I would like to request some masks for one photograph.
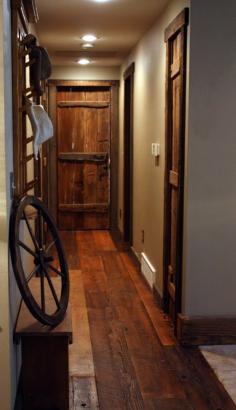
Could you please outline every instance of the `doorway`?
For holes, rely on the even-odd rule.
[[[166,157],[165,184],[164,242],[164,311],[168,312],[174,323],[176,329],[178,315],[181,311],[182,275],[183,226],[184,177],[185,147],[185,116],[186,70],[187,35],[188,13],[188,9],[184,9],[167,28],[165,32],[165,39],[167,47],[166,78]]]
[[[55,131],[55,139],[51,143],[49,151],[49,182],[51,186],[49,196],[49,208],[56,218],[59,229],[64,230],[115,229],[117,218],[117,185],[116,181],[117,165],[117,147],[118,143],[117,128],[118,82],[94,81],[53,81],[49,81],[49,108]]]
[[[133,233],[133,108],[134,86],[134,77],[135,65],[133,62],[124,73],[124,188],[123,219],[124,223],[123,227],[124,237],[124,241],[130,245],[128,246],[132,246],[133,238],[132,239]]]

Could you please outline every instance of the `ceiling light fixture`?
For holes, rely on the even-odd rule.
[[[111,0],[94,0],[95,2],[100,3],[104,3],[109,1]]]
[[[95,46],[91,43],[86,43],[82,45],[83,50],[84,49],[92,48]]]
[[[96,36],[93,34],[87,34],[83,36],[82,35],[82,40],[89,43],[93,42],[97,40],[97,36]]]
[[[86,65],[90,64],[91,61],[88,59],[86,58],[82,58],[78,60],[77,63],[81,65]]]

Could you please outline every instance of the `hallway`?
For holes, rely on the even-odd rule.
[[[196,348],[182,348],[177,345],[173,336],[170,322],[163,314],[155,302],[151,293],[140,275],[138,266],[130,253],[117,249],[107,231],[81,231],[79,232],[61,232],[71,273],[71,297],[74,341],[70,351],[71,399],[71,410],[83,408],[111,410],[133,409],[188,410],[192,409],[201,410],[209,409],[228,410],[235,409],[235,406]]]

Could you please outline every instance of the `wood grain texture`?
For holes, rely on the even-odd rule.
[[[103,229],[109,227],[110,180],[109,166],[110,150],[111,119],[110,106],[110,93],[109,88],[100,90],[95,89],[80,88],[82,89],[66,89],[58,90],[57,95],[57,127],[58,163],[58,179],[60,183],[58,187],[58,217],[59,227],[63,229]],[[109,207],[101,209],[100,205],[106,203]],[[68,212],[73,206],[73,213]],[[86,213],[83,212],[86,207]]]
[[[49,108],[57,137],[54,142],[49,144],[48,162],[49,166],[49,193],[48,206],[62,229],[103,229],[109,227],[116,228],[117,222],[117,208],[118,186],[117,180],[118,152],[118,81],[60,81],[48,80]],[[58,212],[58,204],[59,196],[63,196],[62,185],[57,183],[63,175],[62,184],[65,184],[65,179],[69,177],[69,182],[66,186],[66,196],[74,184],[76,196],[72,203],[77,199],[80,192],[80,203],[88,203],[92,193],[97,197],[95,202],[103,202],[104,194],[109,200],[109,209],[106,215],[92,212],[80,216],[80,212],[71,216],[68,211]],[[107,155],[105,159],[92,161],[92,157],[87,161],[81,161],[81,164],[74,164],[77,160],[76,153],[82,153],[89,158],[90,153],[98,155],[102,153]],[[66,121],[69,125],[65,131],[65,136],[58,145],[58,137],[61,127],[65,126]],[[63,159],[73,163],[66,177],[63,173],[65,169]],[[57,118],[58,109],[62,114],[62,124],[58,124]],[[58,166],[58,175],[55,165],[58,160],[57,154],[61,157]],[[57,103],[63,102],[64,107],[57,107]],[[68,130],[74,128],[68,137]],[[68,100],[70,106],[65,105]],[[110,117],[108,122],[108,112]]]
[[[208,345],[235,344],[236,342],[236,317],[187,317],[182,315],[178,315],[177,336],[181,344],[189,346]]]
[[[71,264],[78,266],[81,271],[77,277],[74,287],[74,300],[77,305],[77,312],[84,313],[84,304],[86,304],[92,349],[98,400],[93,402],[94,392],[94,379],[86,376],[84,381],[74,379],[71,388],[71,397],[80,407],[83,400],[94,409],[98,404],[100,409],[111,410],[135,409],[186,410],[214,410],[218,409],[231,410],[236,408],[224,389],[202,357],[197,348],[188,348],[179,347],[174,337],[170,322],[163,314],[155,302],[152,293],[145,283],[140,275],[139,267],[133,259],[129,252],[118,251],[107,231],[80,231],[75,233],[75,238],[71,232],[62,232],[63,239],[72,245],[77,257],[71,260]],[[79,348],[85,349],[87,334]],[[86,363],[86,354],[81,363]],[[67,251],[71,254],[70,248],[67,244]],[[79,320],[79,315],[76,322],[80,327]],[[78,344],[81,338],[77,337]],[[75,410],[75,406],[70,408]]]
[[[163,241],[164,245],[163,256],[163,282],[164,286],[163,295],[163,303],[165,312],[169,314],[173,321],[175,326],[175,332],[177,329],[177,315],[181,310],[182,284],[182,257],[183,235],[183,217],[184,183],[185,145],[185,126],[186,72],[187,27],[188,19],[188,9],[184,9],[173,21],[168,27],[165,33],[166,49],[166,131],[165,178],[164,211],[164,236]]]

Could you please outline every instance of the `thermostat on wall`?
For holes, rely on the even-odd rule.
[[[152,143],[152,155],[156,157],[158,157],[160,154],[160,144],[158,143]]]

